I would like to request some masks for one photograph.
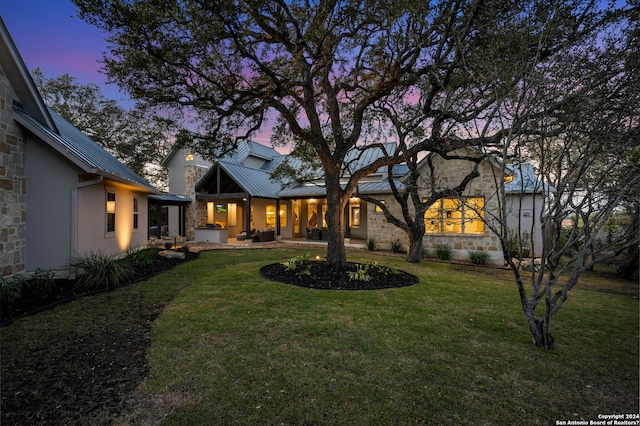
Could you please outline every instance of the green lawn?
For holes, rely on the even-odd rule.
[[[67,424],[57,419],[77,420],[78,424],[157,424],[148,420],[168,414],[165,425],[273,425],[328,424],[332,425],[487,424],[555,425],[557,420],[597,420],[598,414],[638,413],[639,315],[637,282],[617,281],[602,273],[588,274],[571,295],[552,325],[557,349],[551,352],[533,347],[510,272],[493,268],[430,262],[415,265],[388,254],[349,251],[349,261],[371,260],[416,274],[421,282],[411,287],[370,291],[338,291],[312,290],[264,280],[257,274],[260,267],[308,252],[301,248],[251,250],[224,250],[203,252],[200,259],[182,265],[151,280],[76,301],[12,323],[1,331],[2,423],[20,419],[21,424]],[[147,372],[143,350],[152,323]],[[309,256],[324,255],[321,249],[309,249]],[[144,375],[137,392],[130,393]]]
[[[187,285],[165,309],[154,324],[150,354],[151,373],[143,384],[145,391],[185,402],[168,419],[166,424],[330,424],[334,425],[373,424],[555,424],[555,420],[597,419],[597,414],[638,413],[639,301],[628,294],[634,283],[613,284],[602,279],[603,293],[592,277],[586,290],[575,289],[554,322],[555,351],[549,352],[533,347],[519,304],[517,291],[507,271],[429,262],[414,266],[398,258],[350,251],[349,260],[371,259],[419,275],[420,283],[411,287],[363,292],[311,290],[264,280],[257,273],[261,266],[301,254],[300,249],[205,251],[199,259],[151,280],[154,286]],[[312,257],[323,252],[311,249]]]

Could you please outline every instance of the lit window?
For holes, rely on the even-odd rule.
[[[380,206],[376,205],[375,206],[375,212],[378,213],[382,213],[383,211],[383,210]],[[384,205],[385,204],[384,201],[380,202]]]
[[[136,229],[138,228],[138,198],[133,197],[133,228]]]
[[[106,232],[115,232],[115,226],[116,204],[116,194],[112,192],[107,192],[106,205]]]
[[[229,203],[228,206],[228,219],[227,217],[228,226],[237,226],[237,203]]]
[[[287,225],[287,206],[285,205],[281,205],[279,214],[280,216],[280,226],[282,227],[286,227]]]
[[[446,198],[438,201],[428,208],[424,215],[426,233],[431,233],[484,234],[484,198],[480,197],[474,197],[463,199]]]
[[[266,226],[269,228],[275,228],[276,226],[276,206],[274,205],[267,205],[266,208]]]
[[[360,207],[359,205],[357,206],[352,206],[351,209],[351,218],[350,223],[351,221],[351,227],[355,228],[359,228],[360,226]]]
[[[484,198],[478,197],[473,198],[468,198],[465,200],[464,213],[464,234],[483,234],[484,232]]]
[[[430,233],[436,233],[440,232],[440,200],[430,206],[425,213],[425,232]]]
[[[187,153],[185,156],[186,161],[193,161],[194,159],[194,154],[190,153]]]
[[[207,224],[213,224],[214,222],[214,203],[212,202],[207,202]]]

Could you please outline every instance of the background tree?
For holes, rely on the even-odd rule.
[[[583,33],[592,31],[599,16],[591,1],[565,2],[559,4],[542,1],[486,2],[481,0],[424,2],[406,0],[326,1],[290,0],[194,1],[169,2],[162,0],[74,0],[83,19],[110,32],[110,55],[105,58],[106,72],[136,99],[158,106],[185,111],[201,154],[217,156],[241,139],[250,137],[271,117],[276,122],[276,139],[307,145],[322,165],[328,205],[326,216],[329,231],[327,261],[335,265],[345,265],[343,210],[359,180],[382,166],[403,162],[419,151],[446,143],[446,129],[455,127],[453,123],[481,117],[483,112],[518,83],[509,73],[485,73],[484,51],[491,50],[498,63],[527,65],[533,55],[554,58],[560,47],[581,39]],[[341,180],[346,174],[345,157],[355,148],[365,151],[376,135],[370,131],[375,103],[410,95],[430,131],[414,145],[402,148],[360,169],[350,170],[348,182],[341,187]],[[520,37],[536,42],[517,51],[510,50],[508,40]],[[448,94],[458,92],[473,96],[450,103]],[[523,30],[518,24],[526,17],[533,24]],[[535,37],[533,33],[544,30],[545,37]]]
[[[39,68],[35,68],[32,73],[35,82],[46,104],[135,172],[159,188],[166,187],[166,172],[158,166],[168,152],[173,131],[171,122],[142,107],[136,107],[128,110],[118,104],[116,100],[106,99],[97,85],[90,83],[85,85],[78,82],[76,78],[68,74],[48,79]]]
[[[545,194],[546,204],[542,210],[532,212],[542,223],[542,258],[538,268],[534,267],[531,274],[524,275],[520,268],[524,245],[535,249],[536,239],[519,235],[519,244],[509,245],[509,230],[506,224],[506,204],[499,217],[488,218],[487,224],[500,238],[507,263],[513,271],[523,310],[536,345],[548,349],[555,347],[551,329],[551,320],[559,311],[584,272],[595,265],[616,257],[629,250],[631,254],[640,242],[636,220],[628,220],[625,226],[618,226],[615,232],[608,232],[614,217],[619,219],[624,207],[629,211],[638,211],[640,184],[640,165],[638,153],[638,126],[640,119],[640,92],[637,81],[638,66],[637,9],[630,9],[623,14],[619,26],[614,25],[578,48],[567,49],[563,52],[566,62],[552,64],[521,88],[520,96],[511,104],[512,116],[503,115],[503,119],[515,119],[525,111],[541,111],[536,129],[526,137],[516,134],[504,140],[504,153],[510,152],[521,160],[533,159],[541,178],[536,189]],[[504,186],[499,185],[501,199],[505,197]]]

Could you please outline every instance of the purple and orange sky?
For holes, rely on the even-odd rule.
[[[133,104],[125,93],[121,92],[116,84],[107,84],[105,75],[100,72],[102,55],[107,49],[106,34],[96,27],[90,25],[77,17],[77,9],[71,0],[0,0],[0,13],[30,73],[36,67],[41,69],[48,79],[67,73],[74,77],[82,84],[94,83],[98,85],[106,98],[116,100],[127,108]],[[270,128],[265,128],[252,139],[269,146]]]
[[[39,67],[47,78],[54,78],[66,73],[74,77],[82,84],[95,83],[100,87],[105,98],[116,100],[125,107],[130,107],[134,104],[125,93],[121,92],[116,84],[107,84],[105,75],[100,72],[103,52],[107,51],[106,33],[77,17],[77,9],[71,0],[0,0],[0,13],[29,71]],[[252,139],[269,147],[272,130],[268,122]],[[287,152],[288,148],[278,148],[278,151]]]
[[[106,98],[126,101],[126,95],[120,92],[116,84],[106,84],[106,76],[99,72],[103,52],[107,50],[105,38],[106,34],[77,17],[77,10],[71,0],[2,0],[0,4],[0,13],[27,67],[31,71],[36,67],[42,69],[46,77],[51,78],[67,73],[74,77],[82,84],[93,83],[98,84]]]

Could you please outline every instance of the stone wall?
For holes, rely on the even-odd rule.
[[[26,259],[26,159],[26,146],[24,133],[13,118],[13,112],[12,103],[16,96],[5,73],[0,66],[0,276],[4,276],[25,271]]]
[[[195,187],[197,182],[207,173],[208,169],[194,164],[189,164],[185,166],[185,190],[184,195],[191,198],[192,202],[185,207],[186,236],[187,240],[191,241],[195,240],[195,228],[202,227],[206,224],[206,203],[196,201],[196,196]]]
[[[439,244],[448,245],[452,248],[454,258],[468,260],[470,250],[486,250],[490,255],[492,263],[501,264],[503,260],[502,252],[498,238],[490,230],[485,224],[484,233],[480,234],[438,233],[427,233],[423,238],[423,249],[432,253]],[[489,220],[491,216],[490,212],[496,212],[499,205],[496,194],[496,183],[494,175],[494,168],[489,162],[483,161],[479,169],[480,175],[468,184],[463,196],[483,197],[485,201],[485,219]],[[399,240],[405,249],[408,247],[408,236],[403,230],[387,222],[382,212],[375,212],[374,204],[368,204],[368,236],[373,237],[379,246],[388,249],[393,241]],[[434,169],[436,189],[450,188],[459,184],[462,179],[474,166],[471,162],[460,160],[447,160],[437,157],[434,161]],[[419,184],[419,192],[422,198],[427,197],[431,191],[429,178],[430,172],[426,166],[420,171],[424,177]],[[402,218],[400,208],[390,194],[382,198],[397,218]]]

